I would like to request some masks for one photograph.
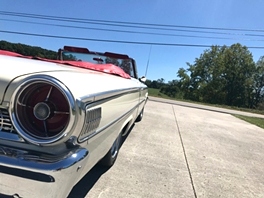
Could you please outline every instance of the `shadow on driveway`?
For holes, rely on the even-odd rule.
[[[69,198],[76,198],[76,197],[80,198],[84,198],[92,188],[102,175],[110,169],[107,167],[105,167],[99,164],[98,164],[92,168],[74,187],[68,197]]]
[[[88,193],[96,183],[103,174],[108,171],[111,167],[106,167],[99,164],[101,163],[98,163],[74,186],[68,197],[69,198],[77,198],[75,197],[81,198],[85,198]],[[134,123],[129,130],[126,136],[123,137],[121,141],[120,148],[120,149],[133,128],[134,128]]]

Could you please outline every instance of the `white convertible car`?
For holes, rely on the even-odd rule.
[[[93,166],[99,162],[107,166],[113,165],[117,156],[120,145],[120,139],[127,134],[131,126],[142,119],[145,104],[148,97],[147,87],[143,84],[144,78],[138,78],[135,61],[127,55],[106,52],[104,53],[92,52],[85,48],[65,47],[58,52],[58,60],[49,60],[33,57],[27,57],[11,52],[0,50],[0,158],[0,196],[21,197],[27,198],[54,197],[62,198],[67,196],[73,187]]]

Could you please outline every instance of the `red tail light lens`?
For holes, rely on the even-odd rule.
[[[66,93],[67,91],[55,83],[53,82],[37,80],[37,81],[32,80],[31,82],[27,83],[19,89],[16,95],[14,103],[14,107],[13,118],[16,124],[19,133],[26,139],[34,143],[51,143],[56,141],[62,138],[72,124],[71,120],[72,112],[72,106],[71,102],[73,99],[69,97],[69,93]]]

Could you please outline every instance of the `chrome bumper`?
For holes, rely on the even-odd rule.
[[[60,197],[66,197],[77,181],[82,171],[82,167],[86,164],[88,157],[88,153],[87,149],[81,148],[76,148],[61,156],[53,156],[41,154],[33,154],[26,151],[0,146],[0,193],[6,195],[17,195],[24,198],[37,197],[47,197],[51,198]]]

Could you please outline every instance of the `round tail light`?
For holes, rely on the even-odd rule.
[[[14,124],[19,134],[28,141],[37,144],[50,144],[58,141],[64,138],[72,127],[74,119],[73,108],[74,110],[74,100],[67,88],[57,80],[48,76],[43,76],[32,78],[23,83],[17,90],[14,95],[12,102],[13,109],[11,113]]]

